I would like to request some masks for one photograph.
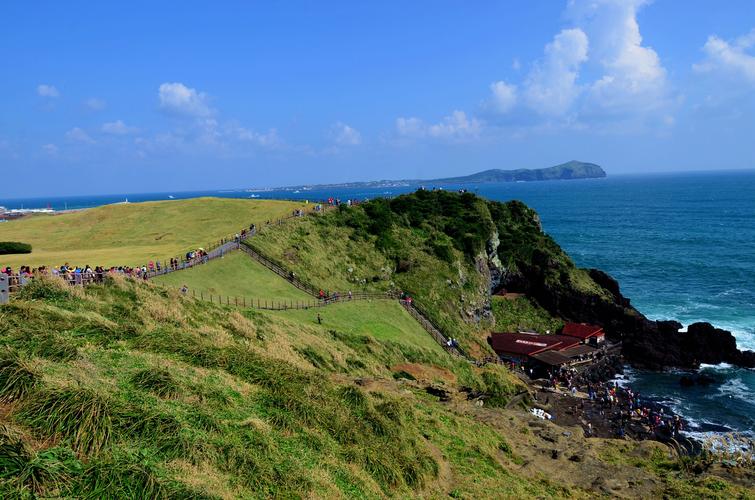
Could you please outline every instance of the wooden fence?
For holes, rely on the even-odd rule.
[[[223,305],[266,310],[300,310],[323,307],[336,303],[357,300],[395,300],[399,298],[394,292],[328,292],[326,296],[320,296],[321,289],[301,279],[292,272],[250,246],[246,240],[256,235],[258,231],[257,225],[251,224],[248,229],[236,235],[208,244],[203,257],[187,260],[180,260],[174,267],[164,262],[158,268],[133,277],[140,279],[147,279],[195,267],[221,257],[235,250],[241,250],[265,267],[289,282],[295,287],[313,297],[313,300],[306,301],[294,300],[276,300],[220,295],[191,291],[191,297],[201,300]],[[444,349],[451,354],[469,359],[459,346],[436,327],[413,301],[400,300],[401,304],[432,338]],[[7,302],[11,292],[15,292],[31,278],[20,276],[0,276],[0,304]],[[110,275],[110,271],[103,273],[70,273],[60,276],[72,285],[85,285],[105,282],[104,278]],[[304,211],[275,221],[278,226],[287,220],[307,215]],[[322,210],[313,210],[309,214],[314,215],[330,207],[324,204]]]
[[[286,269],[247,244],[241,243],[240,249],[265,267],[289,282],[295,287],[316,298],[320,299],[320,291],[321,289],[312,284],[301,279],[291,271]],[[376,300],[397,299],[396,294],[391,292],[366,292],[362,291],[352,292],[334,291],[336,292],[329,292],[324,299],[328,300],[332,299],[353,300]]]

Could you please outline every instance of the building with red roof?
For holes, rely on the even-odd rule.
[[[541,335],[529,333],[494,333],[487,339],[492,348],[500,357],[521,363],[536,354],[552,350],[561,350],[570,348],[580,344],[581,340],[574,337],[559,335]]]
[[[566,323],[561,331],[561,335],[579,339],[583,342],[595,345],[602,344],[605,340],[605,334],[602,327],[583,323]]]

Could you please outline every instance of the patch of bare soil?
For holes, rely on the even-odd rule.
[[[411,363],[403,363],[394,366],[390,369],[394,372],[398,372],[402,371],[408,373],[418,381],[435,382],[443,382],[448,384],[455,385],[457,381],[456,375],[447,369],[434,366],[423,365]]]

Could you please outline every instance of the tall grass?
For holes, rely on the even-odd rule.
[[[108,398],[88,389],[78,388],[64,388],[41,391],[26,399],[21,407],[18,417],[25,423],[36,430],[50,436],[60,436],[67,441],[76,452],[85,455],[97,453],[108,445],[113,435],[114,403]]]
[[[5,402],[12,402],[22,398],[34,389],[38,378],[29,361],[21,357],[16,351],[6,347],[0,350],[0,401]]]
[[[19,435],[6,426],[0,426],[0,481],[7,481],[14,490],[13,494],[23,496],[23,492],[32,492],[38,494],[45,492],[49,493],[58,489],[73,476],[81,466],[69,448],[52,448],[35,453],[26,446]]]
[[[154,368],[150,368],[141,370],[132,375],[131,379],[131,383],[144,390],[151,392],[156,395],[165,398],[175,398],[179,393],[180,389],[179,385],[170,372],[164,369]]]

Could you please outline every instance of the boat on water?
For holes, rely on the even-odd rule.
[[[172,195],[169,195],[168,198],[170,199],[174,199],[176,198]]]
[[[251,198],[258,198],[261,196],[254,194],[252,194],[248,197]]]

